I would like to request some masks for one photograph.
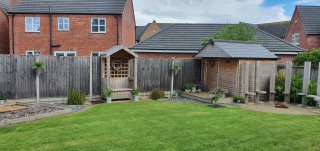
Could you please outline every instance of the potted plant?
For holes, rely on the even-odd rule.
[[[112,91],[113,92],[111,88],[106,88],[103,90],[106,100],[107,103],[112,103],[112,97],[111,99],[112,95]]]
[[[240,103],[244,103],[245,101],[243,100],[245,100],[243,96],[234,96],[233,100],[235,101],[233,102]]]
[[[135,88],[132,90],[132,94],[135,102],[139,101],[140,88],[139,90],[139,88]]]
[[[174,63],[172,64],[172,68],[171,68],[175,75],[177,75],[179,71],[180,69],[181,71],[181,65]]]
[[[0,96],[0,104],[4,104],[6,101],[3,97]]]
[[[42,62],[34,62],[32,68],[34,70],[35,70],[37,75],[41,75],[40,74],[44,69],[44,63]]]
[[[218,100],[219,102],[220,96],[216,95],[212,97],[211,100],[211,104],[215,103],[213,104],[216,105],[217,105]]]
[[[217,89],[215,93],[216,93],[217,96],[218,94],[221,98],[225,98],[225,95],[228,94],[228,90],[221,87]]]
[[[185,92],[190,93],[194,86],[194,84],[190,83],[188,83],[184,85],[184,88]]]

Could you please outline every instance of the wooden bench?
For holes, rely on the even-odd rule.
[[[319,62],[318,72],[317,87],[317,94],[315,95],[309,95],[311,94],[307,95],[306,96],[306,97],[311,98],[315,101],[317,102],[317,106],[320,107],[320,64]]]
[[[131,99],[132,97],[132,93],[131,93],[133,89],[128,88],[124,88],[122,89],[112,89],[113,93],[112,95],[112,99],[118,100],[121,99]]]

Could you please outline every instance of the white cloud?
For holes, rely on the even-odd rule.
[[[319,5],[320,1],[320,0],[299,0],[294,3],[299,5],[300,4],[313,4],[311,5],[318,3]]]
[[[290,17],[285,15],[285,11],[281,5],[277,5],[269,7],[263,6],[263,0],[134,0],[135,8],[136,19],[138,25],[143,25],[154,20],[158,22],[164,22],[169,23],[173,22],[190,23],[233,23],[241,21],[245,22],[256,23],[277,21],[290,20]]]

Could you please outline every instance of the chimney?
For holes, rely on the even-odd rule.
[[[9,6],[11,7],[9,8],[14,8],[17,4],[21,2],[21,0],[9,0],[10,2]]]

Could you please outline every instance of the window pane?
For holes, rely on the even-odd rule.
[[[105,20],[103,19],[99,21],[100,23],[100,25],[105,25]]]
[[[27,25],[26,28],[27,31],[32,31],[32,25]]]
[[[40,18],[34,18],[33,20],[33,24],[40,25]]]
[[[105,26],[100,26],[100,30],[101,32],[105,32]]]
[[[63,24],[59,24],[59,30],[63,30]]]
[[[66,30],[70,29],[69,28],[69,25],[68,24],[64,24],[64,25],[63,29]]]
[[[33,52],[27,52],[26,55],[33,55]]]
[[[65,55],[63,54],[65,53],[56,53],[56,56],[60,57]]]
[[[75,53],[67,53],[67,56],[75,56]]]
[[[34,54],[35,55],[40,55],[40,52],[39,51],[35,51]]]
[[[26,18],[26,24],[30,25],[31,23],[32,25],[32,18]]]
[[[99,53],[98,52],[94,52],[93,51],[92,56],[99,56]]]
[[[58,23],[63,23],[63,18],[58,17],[60,18],[58,18]]]
[[[64,23],[69,23],[69,18],[64,18]]]
[[[40,31],[40,25],[33,25],[33,31]]]
[[[92,25],[98,25],[98,19],[92,19]]]
[[[92,32],[98,32],[98,26],[92,26]]]

